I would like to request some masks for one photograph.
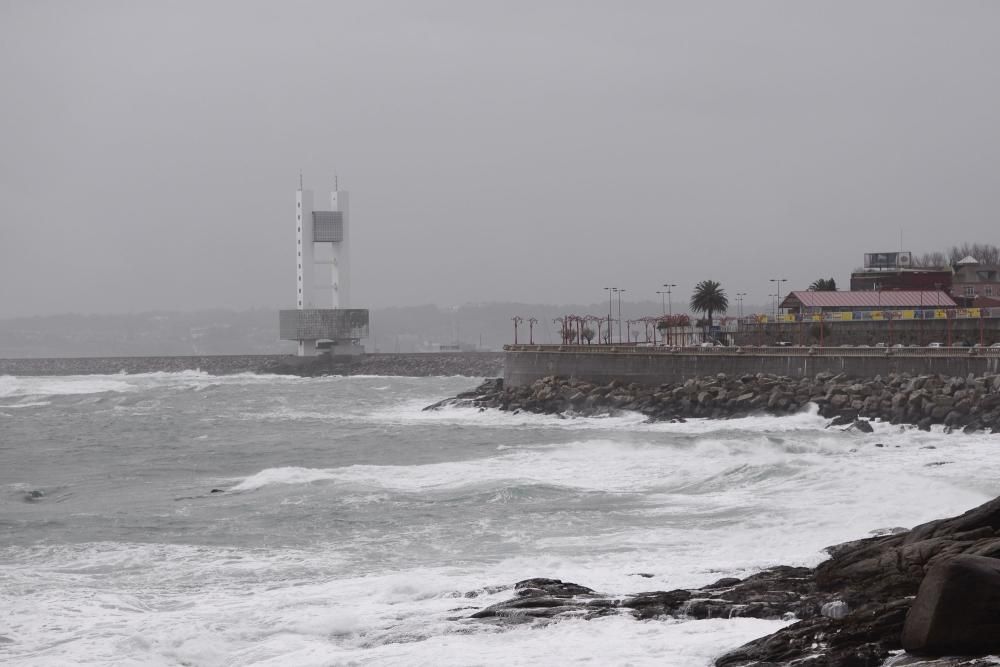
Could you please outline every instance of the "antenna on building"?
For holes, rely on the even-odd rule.
[[[337,191],[339,190],[338,177],[337,173],[335,170],[334,177],[335,185],[334,190]]]
[[[303,188],[303,177],[301,168],[300,167],[299,176],[299,182],[300,180],[299,187],[300,192]]]

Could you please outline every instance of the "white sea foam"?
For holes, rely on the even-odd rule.
[[[571,662],[695,667],[709,665],[713,657],[782,624],[749,619],[635,621],[624,616],[509,628],[467,620],[472,611],[507,598],[512,591],[483,592],[484,586],[507,586],[530,576],[551,576],[616,595],[700,585],[779,564],[815,564],[824,558],[822,547],[886,528],[957,514],[999,493],[1000,459],[992,456],[996,436],[928,433],[878,423],[871,435],[828,429],[816,414],[646,425],[640,415],[586,419],[455,409],[424,413],[420,408],[463,381],[393,380],[392,391],[377,391],[387,380],[288,379],[272,392],[273,378],[184,374],[97,377],[139,387],[94,406],[133,404],[174,419],[176,404],[206,406],[189,438],[170,443],[186,466],[219,442],[246,443],[248,429],[273,429],[287,450],[241,450],[231,461],[215,451],[224,471],[255,466],[256,473],[229,480],[231,493],[175,501],[175,477],[135,496],[154,503],[158,493],[171,499],[162,516],[198,521],[178,541],[206,539],[211,545],[149,543],[162,533],[141,533],[142,516],[113,500],[108,515],[140,526],[131,540],[95,543],[7,539],[0,548],[0,607],[6,612],[0,661],[28,665],[98,664],[155,665],[360,665],[557,664]],[[365,464],[325,467],[337,459],[295,443],[325,437],[333,421],[361,439],[348,454]],[[448,457],[440,441],[480,427],[484,435],[479,458]],[[66,509],[49,502],[23,503],[23,483],[0,496],[24,517],[50,510],[61,525]],[[375,422],[391,433],[420,433],[410,444],[420,452],[369,456],[365,447],[389,446]],[[260,516],[304,522],[306,535],[292,540],[279,524],[255,523]],[[235,417],[262,405],[263,419],[301,422],[252,425]],[[177,467],[164,448],[154,455],[168,473]],[[40,480],[43,468],[17,479]],[[31,413],[12,411],[13,419],[30,419]],[[77,494],[89,480],[72,479]],[[36,401],[20,394],[3,402]]]
[[[424,411],[429,402],[427,398],[420,398],[352,417],[365,421],[399,424],[448,424],[495,427],[532,428],[542,427],[574,430],[581,429],[611,429],[626,428],[633,431],[700,434],[725,428],[756,432],[790,431],[821,428],[829,421],[819,416],[817,407],[812,403],[798,413],[786,416],[758,415],[725,420],[691,419],[684,422],[650,422],[644,415],[634,412],[621,412],[611,416],[583,417],[577,416],[538,414],[523,411],[516,413],[490,409],[482,410],[478,408],[447,406],[437,410]],[[285,411],[274,416],[286,418],[343,419],[342,415]]]
[[[30,377],[0,376],[0,397],[27,397],[97,394],[107,392],[123,393],[135,390],[136,385],[122,379],[118,376],[89,376]]]
[[[418,465],[357,465],[328,469],[284,468],[267,469],[238,482],[234,489],[242,491],[259,489],[269,485],[310,483],[322,480],[337,481],[364,486],[410,492],[461,488],[472,484],[505,483],[549,485],[616,493],[632,493],[665,487],[681,487],[750,461],[754,466],[808,465],[797,460],[797,455],[820,457],[846,454],[854,441],[840,434],[817,438],[812,441],[775,439],[761,434],[735,435],[730,432],[719,437],[694,439],[686,441],[660,440],[655,433],[641,434],[626,442],[602,438],[580,440],[557,444],[540,443],[506,447],[485,458]]]
[[[200,390],[216,386],[262,385],[314,383],[329,381],[329,377],[314,379],[291,376],[244,373],[225,375],[211,375],[199,370],[186,370],[175,372],[158,372],[134,374],[97,374],[66,376],[16,376],[0,375],[0,398],[15,396],[49,396],[91,394],[107,392],[128,392],[158,388],[184,388]]]
[[[11,409],[16,409],[34,407],[42,407],[51,405],[51,401],[44,401],[22,400],[21,402],[10,404],[0,404],[0,408]]]
[[[318,481],[336,479],[335,475],[323,470],[295,467],[283,467],[264,470],[244,480],[230,489],[235,492],[250,491],[274,485],[306,484]]]
[[[0,600],[10,612],[6,632],[15,642],[7,647],[12,664],[142,664],[255,665],[352,663],[357,664],[547,664],[588,659],[599,664],[706,665],[717,653],[780,627],[781,623],[742,619],[683,623],[675,621],[638,622],[622,617],[559,623],[542,630],[515,628],[509,631],[463,619],[476,608],[504,599],[509,590],[469,600],[461,595],[491,577],[510,577],[505,565],[486,571],[428,568],[402,573],[330,580],[321,573],[330,567],[328,551],[255,553],[198,547],[121,544],[31,551],[32,566],[8,570]]]

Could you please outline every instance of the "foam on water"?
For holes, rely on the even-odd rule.
[[[214,386],[255,386],[262,385],[275,386],[298,384],[307,382],[318,383],[341,380],[345,378],[320,378],[314,379],[283,375],[264,375],[252,373],[242,373],[226,375],[211,375],[199,370],[187,370],[175,372],[159,372],[132,374],[121,373],[107,375],[49,376],[18,376],[0,375],[0,398],[28,396],[51,396],[93,394],[108,392],[133,392],[158,388],[203,390]]]
[[[7,480],[0,464],[0,501],[17,521],[0,524],[0,609],[5,609],[0,662],[29,665],[97,664],[156,665],[434,665],[570,663],[707,666],[715,656],[782,625],[751,619],[637,621],[624,616],[509,627],[468,620],[469,613],[512,595],[508,586],[524,578],[548,575],[615,595],[693,586],[779,564],[813,565],[824,558],[822,547],[884,529],[956,514],[1000,493],[995,436],[929,433],[877,423],[872,435],[829,429],[813,410],[793,416],[646,424],[642,415],[574,419],[454,408],[425,413],[420,408],[470,383],[463,379],[219,377],[188,373],[0,380],[4,403],[23,405],[68,392],[101,402],[49,406],[56,424],[67,414],[74,431],[99,442],[123,428],[104,465],[115,473],[113,486],[97,486],[108,474],[75,477],[59,438],[30,440],[33,410],[12,410],[3,426],[23,424],[19,444],[27,452],[50,447],[32,472]],[[86,535],[64,540],[18,539],[21,524],[74,525],[87,519],[80,506],[96,489],[109,495],[108,503],[87,506],[103,524],[134,524],[133,538],[99,542]],[[137,515],[117,495],[130,483],[137,504],[154,503],[152,514]],[[181,522],[177,543],[160,543],[162,522]],[[134,448],[136,432],[160,437],[148,451]],[[146,451],[133,469],[121,466],[122,454]],[[306,535],[287,541],[285,525],[298,521]],[[192,420],[184,431],[165,430],[180,419]],[[56,471],[68,477],[58,485],[47,481]],[[32,489],[45,490],[39,499],[25,502]],[[206,470],[211,453],[222,466]],[[215,485],[227,493],[206,494]]]
[[[16,641],[17,656],[33,664],[100,664],[125,660],[140,664],[325,664],[543,664],[588,658],[602,664],[704,665],[722,650],[779,627],[781,623],[741,619],[685,623],[673,621],[641,623],[617,616],[590,622],[569,621],[538,630],[522,627],[509,630],[461,619],[473,610],[506,597],[509,590],[467,598],[464,593],[480,584],[483,573],[440,568],[424,568],[406,573],[330,580],[322,575],[336,565],[326,561],[331,555],[322,551],[281,555],[149,545],[96,545],[32,553],[33,566],[5,572],[3,599],[12,619],[5,630]],[[117,576],[117,590],[107,590],[107,577]]]
[[[45,377],[24,377],[0,376],[0,397],[25,397],[98,394],[108,392],[127,392],[137,389],[136,385],[115,376],[68,376],[55,378]]]

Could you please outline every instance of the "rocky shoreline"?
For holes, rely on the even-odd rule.
[[[814,377],[798,379],[781,376],[761,374],[732,377],[721,374],[653,387],[616,381],[601,385],[571,378],[546,377],[528,386],[505,387],[501,379],[491,379],[472,390],[427,407],[431,410],[451,405],[569,416],[600,416],[629,411],[641,413],[651,421],[667,421],[694,418],[729,418],[760,414],[784,415],[796,413],[811,403],[818,407],[819,414],[832,420],[830,425],[841,425],[871,431],[870,420],[880,420],[895,424],[909,424],[928,431],[932,425],[941,424],[948,430],[1000,432],[1000,375],[957,377],[899,374],[861,380],[821,372]]]
[[[715,667],[863,667],[892,666],[981,667],[1000,665],[1000,498],[996,499],[960,516],[926,523],[915,528],[878,531],[876,536],[827,548],[830,558],[815,568],[777,566],[743,579],[727,578],[701,588],[619,595],[592,590],[583,585],[546,578],[527,579],[511,586],[512,597],[465,615],[466,621],[501,624],[542,623],[563,619],[590,619],[622,613],[639,620],[658,618],[700,619],[736,616],[791,621],[788,626],[716,658]],[[940,423],[947,430],[1000,432],[1000,375],[957,377],[900,374],[861,380],[829,374],[803,379],[760,374],[734,377],[719,375],[652,387],[614,382],[602,386],[570,378],[547,377],[525,387],[505,387],[501,379],[489,379],[474,389],[425,408],[459,406],[573,416],[602,416],[627,411],[639,412],[652,421],[792,414],[812,403],[835,425],[869,432],[874,419],[926,429]]]
[[[926,523],[911,530],[895,529],[885,534],[827,548],[832,557],[815,568],[775,567],[743,579],[727,578],[701,588],[646,592],[623,596],[598,592],[581,585],[541,577],[514,583],[511,598],[463,616],[470,621],[503,624],[541,623],[562,619],[588,619],[624,613],[638,620],[657,618],[695,619],[741,617],[795,621],[790,625],[716,658],[715,667],[773,667],[793,664],[802,667],[875,667],[881,665],[934,665],[945,667],[1000,665],[996,652],[1000,651],[1000,501],[999,497],[960,516]],[[471,592],[466,597],[478,597],[482,592]]]

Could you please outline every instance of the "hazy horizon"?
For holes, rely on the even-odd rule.
[[[595,3],[329,2],[62,2],[0,3],[0,68],[6,99],[0,110],[0,319],[38,315],[294,307],[294,193],[300,174],[321,199],[335,177],[351,192],[354,307],[377,308],[478,303],[601,303],[606,285],[626,288],[627,301],[653,301],[662,283],[675,283],[674,304],[686,303],[696,282],[717,279],[731,296],[746,291],[746,304],[766,304],[775,278],[787,278],[782,294],[831,275],[843,287],[866,251],[936,251],[964,241],[997,243],[996,212],[1000,203],[1000,87],[991,71],[1000,53],[998,4],[922,2]]]

